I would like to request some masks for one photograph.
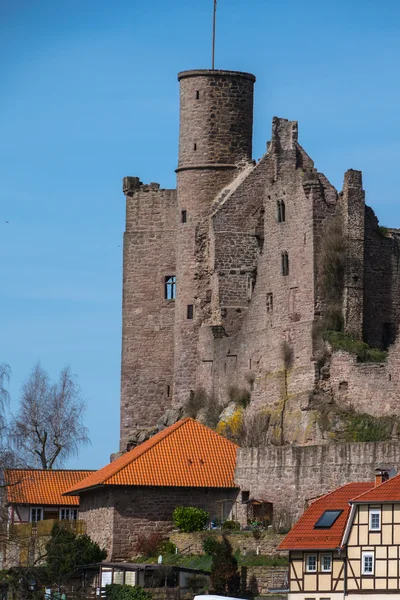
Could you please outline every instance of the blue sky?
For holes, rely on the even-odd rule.
[[[177,158],[178,114],[178,70],[210,67],[212,0],[0,0],[0,299],[0,360],[10,363],[13,373],[10,388],[15,405],[22,382],[37,359],[54,377],[67,363],[77,375],[88,405],[87,420],[93,443],[67,464],[71,467],[99,468],[108,462],[109,454],[118,449],[121,325],[122,237],[124,226],[124,198],[121,191],[121,178],[126,175],[139,176],[144,182],[157,181],[164,187],[174,187]],[[216,67],[253,72],[257,77],[255,107],[254,158],[263,155],[273,115],[299,120],[299,140],[316,163],[316,167],[340,188],[346,168],[363,169],[367,200],[385,226],[400,227],[397,177],[400,161],[399,75],[400,39],[400,3],[396,0],[303,0],[218,0]]]

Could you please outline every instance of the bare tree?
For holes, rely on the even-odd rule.
[[[55,466],[62,466],[66,459],[72,455],[77,455],[80,445],[89,443],[88,431],[83,422],[84,415],[86,406],[81,396],[81,392],[74,375],[72,375],[69,368],[64,368],[56,382],[51,381],[48,374],[38,363],[34,368],[22,388],[22,393],[19,410],[11,425],[11,438],[13,445],[25,459],[29,466],[34,467],[39,466],[44,469],[51,469]]]

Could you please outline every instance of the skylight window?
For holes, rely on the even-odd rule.
[[[318,520],[314,526],[314,528],[323,529],[328,529],[332,527],[332,526],[343,511],[344,510],[326,510]]]

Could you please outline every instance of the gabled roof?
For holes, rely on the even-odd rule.
[[[83,491],[98,486],[113,485],[188,487],[229,488],[235,487],[234,478],[237,445],[218,434],[214,431],[191,418],[186,418],[160,432],[153,437],[67,490],[66,494],[78,494]]]
[[[352,503],[365,503],[396,502],[400,502],[400,474],[392,478],[361,494],[356,497],[352,500]]]
[[[315,550],[334,549],[340,546],[343,536],[351,507],[349,503],[351,499],[369,490],[374,486],[374,482],[359,482],[347,484],[313,502],[306,510],[279,546],[277,550]],[[335,510],[342,511],[331,527],[324,529],[315,529],[314,527],[318,520],[327,510]]]
[[[79,499],[66,497],[61,494],[71,487],[95,471],[85,470],[59,470],[17,469],[9,469],[5,471],[5,478],[7,498],[7,502],[11,504],[50,505],[56,506],[63,505],[79,505]]]

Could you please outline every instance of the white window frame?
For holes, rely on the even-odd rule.
[[[364,551],[361,558],[362,562],[361,567],[361,571],[362,575],[368,575],[373,576],[374,574],[375,563],[374,552],[372,551]],[[372,558],[372,567],[371,571],[365,569],[365,559],[367,558]]]
[[[30,522],[34,522],[36,523],[43,520],[43,507],[38,507],[34,506],[36,507],[30,507]],[[33,518],[33,514],[34,510],[36,514],[36,518],[34,520]],[[40,511],[40,517],[38,520],[37,516],[37,512]]]
[[[379,508],[370,508],[369,511],[369,530],[373,532],[376,531],[376,532],[381,531],[381,509]],[[378,515],[379,519],[379,526],[377,527],[373,527],[372,524],[372,517]]]
[[[59,519],[62,520],[70,520],[75,521],[73,520],[78,520],[78,509],[68,507],[64,507],[59,509]],[[64,512],[64,516],[63,518],[63,514]]]
[[[326,554],[322,554],[321,559],[321,572],[328,573],[330,573],[332,570],[332,554],[328,553],[324,553]],[[324,566],[324,558],[329,558],[329,567],[327,570]]]
[[[316,573],[318,564],[317,563],[317,554],[307,554],[305,558],[305,562],[306,570],[307,573]],[[315,560],[315,567],[314,569],[310,569],[309,566],[309,560],[312,556]]]

